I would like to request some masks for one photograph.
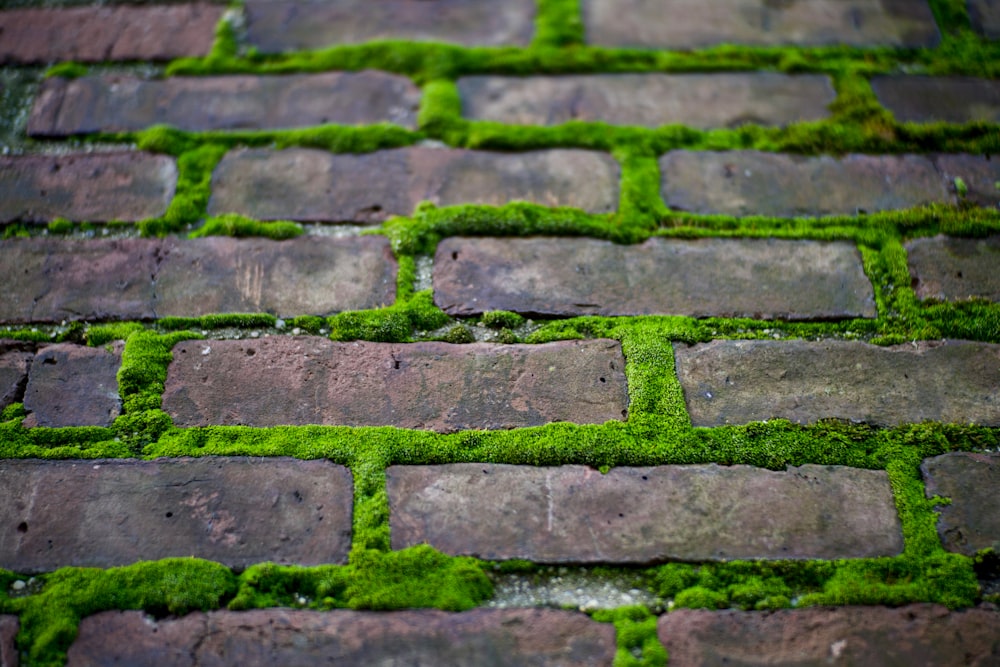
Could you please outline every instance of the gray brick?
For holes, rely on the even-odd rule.
[[[1000,4],[995,0],[967,0],[967,5],[971,23],[973,28],[978,32],[991,39],[1000,39]]]
[[[1000,236],[981,238],[952,238],[939,235],[935,237],[914,239],[905,244],[910,272],[916,294],[920,299],[962,300],[975,297],[1000,302],[1000,277],[996,270],[1000,257]]]
[[[950,498],[950,504],[936,506],[939,516],[937,528],[945,549],[971,556],[984,549],[1000,550],[1000,517],[995,510],[996,491],[1000,486],[1000,454],[982,453],[951,452],[922,461],[921,469],[926,483],[927,497],[939,496]]]
[[[996,123],[1000,121],[1000,81],[967,77],[887,76],[872,78],[871,85],[880,103],[893,113],[899,122],[930,122],[941,121],[955,123],[965,123],[977,121]]]

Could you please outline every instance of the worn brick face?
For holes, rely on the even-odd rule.
[[[893,113],[899,122],[933,122],[940,121],[954,123],[985,122],[1000,123],[1000,81],[968,77],[911,76],[879,76],[872,79],[871,85],[880,103]]]
[[[1000,257],[1000,235],[976,239],[940,236],[912,239],[905,244],[911,279],[917,296],[922,299],[961,300],[972,298],[984,298],[995,302],[1000,301],[1000,275],[996,270]]]
[[[1000,550],[1000,517],[995,510],[995,494],[1000,485],[1000,455],[993,453],[952,452],[924,460],[921,466],[927,497],[942,496],[950,499],[950,503],[935,506],[939,516],[937,528],[945,549],[971,556],[984,549]]]

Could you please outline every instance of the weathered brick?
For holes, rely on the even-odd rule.
[[[746,317],[791,319],[875,317],[874,292],[863,270],[860,254],[852,244],[768,239],[709,239],[689,240],[654,238],[634,247],[591,239],[551,238],[508,239],[451,237],[438,244],[433,273],[435,303],[452,315],[470,315],[492,310],[507,310],[543,316],[673,314],[696,316]]]
[[[995,0],[967,0],[967,5],[971,23],[973,28],[978,32],[992,39],[996,39],[1000,38],[1000,4]]]
[[[28,414],[22,424],[27,427],[110,426],[122,410],[116,375],[121,361],[121,347],[117,346],[111,351],[67,343],[47,346],[37,353],[32,362],[24,395],[24,408]]]
[[[746,124],[783,125],[799,121],[821,119],[830,116],[827,106],[834,101],[836,94],[827,77],[816,75],[792,76],[770,72],[748,73],[684,74],[629,74],[517,77],[481,76],[461,78],[458,82],[464,117],[525,125],[552,125],[572,121],[601,121],[613,124],[652,127],[669,124],[681,124],[697,128],[732,127]]]
[[[911,207],[928,203],[955,201],[930,159],[915,155],[889,156],[849,155],[839,159],[829,156],[809,157],[753,151],[696,152],[678,150],[667,153],[660,158],[661,193],[668,207],[698,213],[716,213],[736,215],[802,216],[850,215],[858,213]]]
[[[212,130],[289,128],[332,123],[351,125],[390,122],[413,128],[420,92],[408,78],[382,72],[365,71],[360,73],[340,72],[306,75],[262,76],[178,77],[161,80],[145,80],[123,75],[85,77],[69,80],[57,77],[47,79],[37,97],[27,127],[29,135],[58,137],[83,133],[140,130],[156,124],[167,124],[189,131]]]
[[[940,235],[935,237],[914,239],[905,244],[910,274],[916,294],[921,299],[961,300],[974,297],[1000,301],[1000,277],[996,270],[1000,257],[1000,235],[977,239],[967,238],[953,238]]]
[[[1000,454],[954,452],[923,460],[921,469],[926,485],[926,497],[941,496],[952,499],[950,504],[937,506],[938,517],[937,528],[943,544],[946,549],[972,556],[982,549],[1000,550],[1000,516],[996,511],[996,492],[1000,485]]]
[[[19,656],[15,640],[17,634],[19,630],[19,621],[17,616],[7,615],[2,615],[0,618],[0,667],[18,667],[19,661]]]
[[[338,222],[379,222],[393,215],[410,215],[419,201],[428,200],[442,206],[466,203],[500,205],[519,199],[551,206],[570,206],[596,213],[612,212],[617,208],[619,166],[609,155],[581,150],[552,150],[515,154],[426,147],[411,147],[364,154],[335,154],[309,149],[270,150],[262,149],[236,150],[224,156],[213,176],[213,193],[208,207],[210,214],[234,212],[265,220],[280,219]]]
[[[525,559],[545,563],[653,563],[668,560],[694,560],[840,558],[887,556],[902,552],[903,540],[886,472],[830,466],[806,465],[780,472],[746,466],[663,466],[651,468],[616,468],[605,474],[584,466],[542,467],[465,463],[434,466],[391,466],[386,472],[392,547],[398,549],[425,542],[446,553],[489,559]]]
[[[349,550],[353,495],[350,471],[324,460],[213,458],[197,459],[62,461],[12,460],[0,461],[0,478],[6,491],[0,498],[0,514],[6,518],[0,533],[0,567],[23,572],[39,572],[66,566],[106,567],[171,557],[194,556],[241,568],[262,561],[307,564],[345,562]]]
[[[855,341],[815,341],[719,340],[693,346],[679,345],[675,348],[677,371],[694,426],[712,426],[781,418],[798,423],[811,423],[828,417],[884,425],[932,421],[1000,426],[1000,345],[958,341],[916,343],[885,348]]]
[[[939,121],[962,123],[977,121],[1000,122],[1000,82],[994,80],[965,77],[883,76],[872,78],[871,85],[880,103],[893,113],[897,120],[903,122],[932,122]]]
[[[772,0],[735,0],[723,3],[694,0],[582,0],[587,43],[604,46],[685,49],[722,44],[818,46],[840,44],[859,46],[932,46],[939,41],[939,33],[927,0],[818,0],[779,2]]]
[[[451,42],[469,46],[528,45],[533,34],[535,7],[534,0],[509,0],[499,3],[488,0],[427,0],[417,3],[406,0],[290,0],[248,0],[245,4],[247,19],[247,42],[263,52],[278,52],[321,48],[338,44],[354,44],[378,40],[392,39]]]
[[[932,155],[936,167],[951,190],[955,191],[961,201],[987,207],[1000,208],[1000,161],[983,155],[955,154]],[[957,183],[959,178],[965,186],[965,194],[957,192],[960,187]]]
[[[433,610],[412,610],[392,612],[363,612],[344,610],[318,612],[282,609],[270,609],[239,612],[220,611],[154,621],[137,611],[106,612],[82,619],[78,636],[68,653],[68,665],[190,666],[232,664],[235,655],[245,667],[318,664],[341,665],[406,665],[414,667],[500,667],[511,665],[566,667],[610,665],[615,655],[615,626],[597,622],[580,613],[550,609],[476,609],[456,614]]]
[[[153,307],[158,316],[195,316],[212,313],[241,312],[267,312],[281,316],[326,315],[339,311],[374,308],[394,303],[397,265],[387,238],[370,236],[338,238],[304,236],[279,242],[262,239],[207,238],[190,241],[166,241],[160,254],[161,261],[155,275],[156,298]]]
[[[131,60],[169,60],[177,57],[206,55],[212,47],[215,28],[225,8],[220,5],[198,4],[177,4],[168,6],[93,6],[87,7],[14,9],[0,12],[0,63],[48,63],[58,61],[97,62]]]
[[[177,168],[172,157],[146,153],[133,152],[129,153],[109,153],[12,156],[0,157],[0,223],[15,221],[34,222],[63,217],[73,220],[100,222],[114,220],[134,221],[164,214],[174,194],[177,180]]]
[[[12,403],[22,401],[29,371],[34,354],[34,350],[30,344],[0,338],[0,412]]]
[[[933,665],[937,667],[996,664],[997,652],[996,638],[1000,635],[1000,612],[985,607],[955,611],[933,604],[916,604],[895,608],[870,606],[786,609],[769,612],[678,610],[660,617],[656,632],[669,653],[671,667],[721,667],[725,665],[759,666],[781,664],[812,665]]]
[[[318,337],[274,337],[256,340],[184,342],[175,347],[162,404],[178,426],[229,424],[268,426],[287,424],[318,424],[360,426],[387,425],[444,432],[468,429],[499,429],[539,425],[556,421],[596,423],[625,418],[627,403],[624,363],[619,343],[608,340],[568,341],[539,345],[452,344],[433,342],[407,344],[365,343],[337,343]]]

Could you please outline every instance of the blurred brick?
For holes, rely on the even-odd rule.
[[[967,0],[968,11],[973,29],[991,39],[1000,39],[1000,3],[996,0]]]
[[[961,300],[972,298],[983,298],[1000,303],[1000,274],[996,269],[1000,261],[1000,236],[981,238],[953,238],[940,235],[935,237],[913,239],[905,244],[911,278],[917,296],[922,299]]]
[[[0,618],[0,667],[18,667],[19,663],[19,653],[15,642],[16,636],[19,630],[19,620],[17,616],[9,615],[2,615]]]
[[[33,350],[30,345],[4,339],[0,339],[0,411],[15,402],[21,402],[23,399],[29,371],[33,357]]]
[[[967,77],[935,77],[906,75],[902,76],[881,76],[872,78],[871,85],[880,103],[893,113],[899,122],[936,122],[965,123],[977,121],[995,123],[1000,122],[1000,81]]]

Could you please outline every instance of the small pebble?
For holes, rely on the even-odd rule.
[[[27,585],[24,581],[20,580],[16,580],[11,586],[12,590],[17,592],[21,591],[25,589]]]

